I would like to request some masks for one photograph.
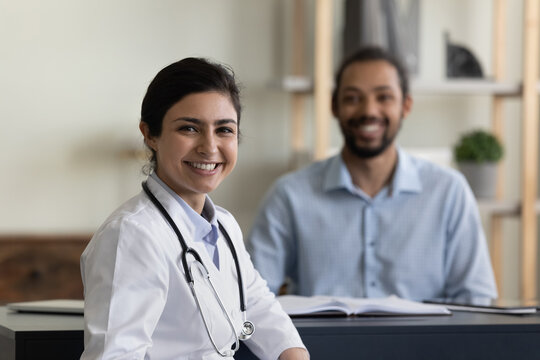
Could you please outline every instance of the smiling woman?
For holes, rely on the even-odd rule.
[[[155,171],[158,177],[173,190],[197,212],[201,213],[204,204],[206,193],[213,191],[233,169],[236,163],[238,146],[238,135],[237,113],[228,95],[214,91],[191,94],[174,104],[166,113],[163,119],[162,130],[160,136],[152,136],[149,126],[146,122],[141,121],[140,127],[145,138],[145,142],[152,150],[156,157]]]
[[[80,259],[85,293],[85,349],[81,359],[121,358],[138,359],[211,359],[232,358],[239,347],[239,340],[246,340],[246,344],[260,359],[308,359],[308,354],[290,318],[285,314],[252,264],[245,248],[240,229],[233,216],[223,208],[214,205],[207,193],[216,189],[235,167],[237,158],[241,107],[238,88],[232,71],[224,66],[196,58],[188,58],[165,67],[151,82],[142,104],[140,129],[152,154],[143,191],[116,210],[97,231]]]

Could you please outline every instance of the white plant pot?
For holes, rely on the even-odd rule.
[[[486,163],[464,162],[459,162],[458,167],[467,180],[474,194],[478,198],[487,198],[491,199],[495,197],[497,176],[497,163],[493,162]]]

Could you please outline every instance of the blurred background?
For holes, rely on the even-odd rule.
[[[93,232],[118,205],[139,192],[143,175],[142,138],[138,129],[140,103],[151,78],[163,67],[186,56],[203,56],[232,66],[243,86],[242,140],[237,168],[213,195],[214,202],[232,211],[246,234],[263,195],[278,176],[314,158],[316,132],[328,134],[327,153],[335,152],[341,146],[340,133],[332,118],[323,130],[314,124],[316,102],[311,90],[316,73],[317,0],[267,0],[118,0],[114,1],[48,0],[0,1],[0,120],[2,125],[0,195],[0,302],[48,296],[36,290],[67,286],[78,278],[63,278],[67,268],[78,266],[79,253]],[[447,90],[447,38],[471,51],[482,68],[484,81],[494,80],[494,44],[504,42],[504,81],[511,86],[522,83],[524,0],[504,2],[504,36],[495,38],[494,16],[496,0],[398,0],[393,3],[400,25],[398,42],[407,57],[413,80],[414,110],[405,121],[398,139],[400,146],[449,166],[454,166],[450,150],[464,131],[492,127],[493,91],[472,92],[465,86]],[[521,197],[521,173],[524,165],[536,168],[538,164],[522,164],[521,141],[522,97],[517,89],[517,95],[505,98],[503,107],[505,155],[504,199],[514,203]],[[521,297],[521,217],[505,216],[501,226],[503,259],[499,287],[506,298]],[[330,32],[330,69],[326,76],[331,76],[350,44],[351,4],[344,0],[330,1],[326,25]],[[295,94],[302,94],[304,118],[301,149],[294,145],[292,102]],[[482,212],[488,237],[492,218],[489,210]],[[80,294],[79,286],[66,296]]]

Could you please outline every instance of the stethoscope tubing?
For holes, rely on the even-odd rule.
[[[170,225],[177,236],[184,253],[182,257],[182,266],[183,266],[187,282],[192,283],[194,282],[193,278],[188,268],[187,259],[187,255],[190,254],[198,261],[203,264],[202,259],[196,250],[188,246],[182,234],[168,212],[161,203],[150,190],[146,182],[142,182],[143,189],[150,199],[162,214]],[[245,298],[244,296],[243,283],[238,257],[234,246],[232,240],[223,225],[218,220],[218,225],[221,232],[224,236],[232,254],[237,274],[241,311],[246,311]]]
[[[197,266],[201,266],[205,272],[205,277],[214,295],[217,300],[221,310],[226,318],[229,325],[235,335],[235,346],[231,349],[234,354],[239,348],[239,341],[240,337],[236,333],[232,320],[226,310],[223,303],[216,290],[211,280],[207,269],[204,264],[200,262],[196,262]],[[190,287],[195,300],[199,309],[201,309],[200,314],[209,338],[216,352],[218,352],[222,357],[226,357],[230,355],[227,351],[223,352],[219,349],[212,336],[210,332],[207,320],[203,313],[201,304],[195,290],[194,283],[190,283]]]
[[[240,337],[236,332],[232,320],[226,310],[210,278],[209,273],[200,256],[196,250],[188,246],[182,234],[168,212],[148,187],[147,183],[143,181],[142,185],[143,189],[151,201],[165,218],[177,236],[183,252],[181,259],[187,283],[189,284],[191,290],[201,314],[202,319],[211,342],[216,351],[223,357],[231,356],[231,350],[232,354],[239,349],[239,339],[244,340],[248,339],[254,331],[254,324],[246,320],[246,309],[242,277],[238,257],[232,240],[223,225],[218,220],[218,225],[221,232],[224,236],[232,254],[237,274],[240,302],[240,308],[244,316],[244,321]],[[206,319],[202,311],[201,305],[194,289],[194,279],[187,262],[187,256],[191,254],[198,264],[200,264],[205,272],[205,276],[218,302],[220,307],[233,331],[235,338],[235,346],[233,349],[221,352],[215,343],[210,333]]]

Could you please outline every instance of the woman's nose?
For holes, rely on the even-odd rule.
[[[204,135],[200,137],[200,140],[197,149],[198,152],[203,155],[210,155],[216,153],[218,150],[217,144],[217,140],[214,134],[210,133],[211,134],[204,134]]]

